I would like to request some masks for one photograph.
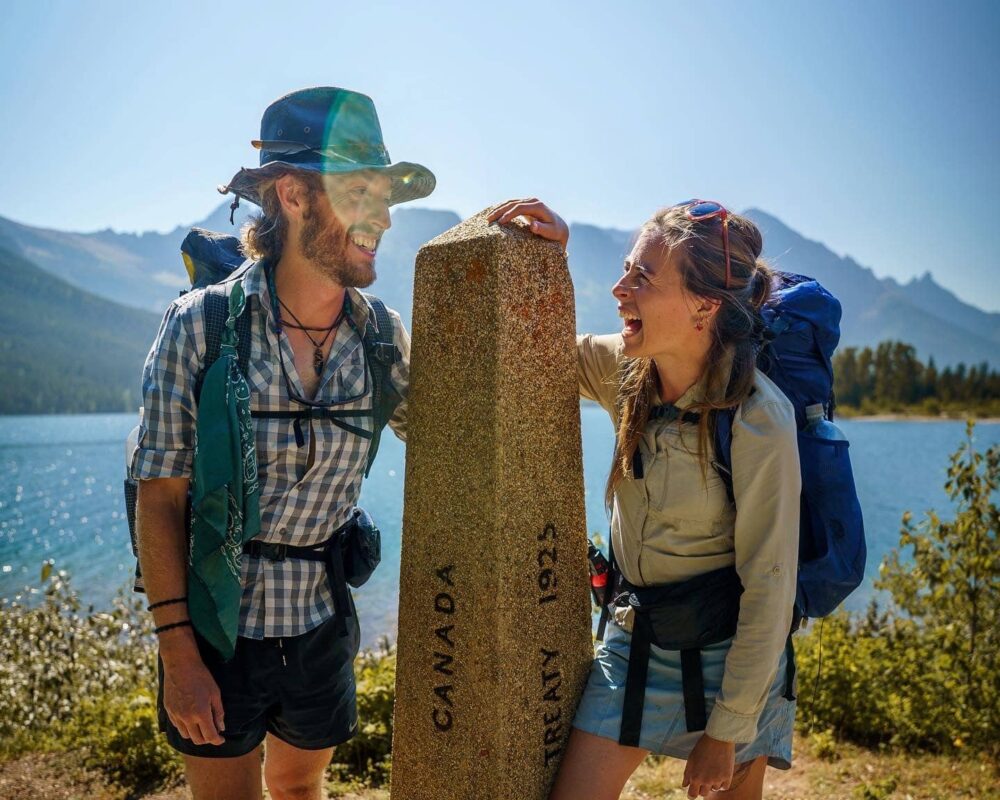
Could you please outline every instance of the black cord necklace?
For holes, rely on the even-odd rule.
[[[288,306],[278,297],[279,304],[292,318],[295,324],[289,323],[281,318],[281,324],[285,327],[302,331],[314,347],[313,360],[314,371],[317,376],[322,374],[325,361],[322,349],[332,334],[343,320],[345,312],[343,307],[340,312],[329,327],[323,328],[304,326]],[[310,331],[319,332],[325,332],[323,338],[318,342],[310,335]]]

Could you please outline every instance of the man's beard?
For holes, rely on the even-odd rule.
[[[374,263],[352,259],[351,246],[347,233],[332,212],[325,215],[321,215],[314,203],[324,201],[321,195],[311,202],[303,217],[303,223],[300,235],[299,247],[304,257],[312,263],[320,273],[342,287],[365,288],[371,285],[376,277]],[[320,216],[327,216],[327,220],[321,220]]]

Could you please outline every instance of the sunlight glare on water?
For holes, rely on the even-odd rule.
[[[0,417],[0,596],[15,597],[27,587],[37,592],[42,564],[50,558],[58,569],[68,569],[84,603],[105,607],[118,590],[129,585],[134,567],[123,504],[124,440],[135,423],[135,414]],[[965,426],[960,422],[888,422],[837,420],[851,441],[851,455],[865,518],[869,550],[866,584],[846,602],[853,611],[862,609],[872,594],[871,584],[883,556],[897,544],[901,513],[911,509],[919,520],[930,507],[944,511],[949,504],[943,489],[948,456],[962,440]],[[365,645],[373,644],[381,634],[395,635],[405,459],[405,446],[391,434],[383,437],[378,460],[362,491],[361,504],[373,514],[383,534],[383,562],[369,583],[355,593],[363,615]],[[585,484],[588,531],[607,537],[607,522],[603,506],[603,492],[614,434],[605,411],[589,403],[582,406]],[[982,449],[1000,440],[1000,424],[990,423],[977,426],[977,446]]]

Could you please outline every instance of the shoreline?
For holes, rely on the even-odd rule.
[[[973,413],[954,413],[934,415],[929,414],[886,412],[871,414],[841,413],[835,408],[834,421],[845,420],[863,422],[950,422],[963,423],[970,419],[976,423],[993,424],[1000,424],[1000,416],[977,416]],[[583,397],[580,403],[582,408],[602,408],[599,404]]]
[[[977,423],[1000,424],[1000,416],[978,416],[974,413],[959,413],[951,412],[937,415],[914,413],[884,412],[872,414],[842,413],[835,408],[835,420],[844,420],[866,422],[964,422],[970,419]],[[0,412],[0,420],[9,419],[22,421],[29,418],[83,417],[102,417],[128,415],[137,418],[138,410],[131,411],[43,412]],[[581,408],[602,408],[597,402],[581,397],[580,404]]]
[[[963,416],[949,416],[893,413],[889,412],[869,415],[855,415],[835,414],[835,420],[843,420],[863,422],[964,422],[970,419],[976,423],[991,424],[1000,424],[1000,417],[977,417],[973,415]]]

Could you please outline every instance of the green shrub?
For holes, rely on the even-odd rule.
[[[941,402],[936,398],[926,398],[919,406],[921,413],[932,416],[937,416],[941,414],[942,410]]]
[[[817,623],[807,635],[797,639],[797,656],[800,673],[800,723],[808,730],[830,730],[836,736],[869,746],[883,743],[905,747],[927,747],[937,750],[948,749],[958,734],[955,723],[954,700],[949,694],[954,668],[911,621],[879,613],[874,604],[866,617],[857,620],[842,612]]]
[[[864,398],[861,403],[859,410],[862,415],[869,416],[880,414],[885,412],[885,408],[881,405],[876,403],[870,398]]]
[[[20,600],[0,600],[0,753],[11,753],[11,743],[28,735],[43,736],[73,719],[82,699],[125,694],[134,688],[155,685],[155,652],[148,621],[140,612],[141,604],[122,595],[117,597],[110,612],[94,613],[92,608],[82,613],[79,598],[71,587],[66,572],[53,571],[49,563],[42,570],[42,602],[32,607]]]
[[[336,748],[330,772],[335,779],[355,786],[381,786],[388,783],[391,768],[392,716],[394,699],[396,656],[387,639],[382,639],[378,650],[361,653],[355,663],[359,725],[358,735],[350,741]]]
[[[900,547],[912,549],[912,560],[903,560],[897,549],[882,563],[876,587],[890,592],[893,606],[881,613],[874,602],[860,619],[841,612],[814,624],[807,635],[797,637],[797,654],[800,671],[800,723],[808,730],[832,730],[834,734],[868,745],[881,743],[938,751],[972,750],[1000,756],[1000,549],[997,544],[1000,515],[994,498],[1000,483],[1000,446],[995,445],[982,454],[974,449],[974,424],[969,422],[966,440],[951,457],[946,490],[958,507],[953,521],[945,521],[932,511],[917,525],[908,511],[901,522]]]
[[[813,733],[809,738],[809,742],[812,752],[815,757],[825,761],[835,761],[839,759],[839,753],[836,738],[832,729]]]
[[[139,600],[120,593],[109,612],[84,611],[66,573],[44,564],[42,572],[42,601],[34,606],[19,600],[0,600],[0,757],[9,758],[25,752],[83,749],[85,762],[100,769],[132,796],[173,782],[180,774],[180,761],[157,731],[154,690],[156,685],[155,648],[148,617]]]
[[[155,693],[149,689],[137,689],[124,696],[106,696],[83,704],[73,723],[68,728],[76,744],[86,749],[86,765],[103,771],[117,784],[140,796],[176,782],[183,776],[183,761],[177,752],[172,749],[158,729]]]
[[[889,777],[871,784],[865,783],[854,789],[853,796],[859,800],[888,800],[896,790],[899,782],[898,778],[894,776]]]

